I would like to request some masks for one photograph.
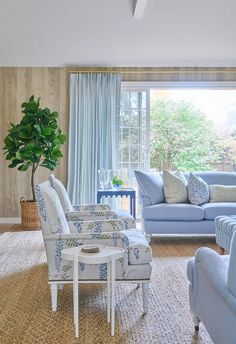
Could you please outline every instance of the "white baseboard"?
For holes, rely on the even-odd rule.
[[[19,217],[13,218],[8,217],[4,218],[0,218],[0,224],[20,224],[21,222],[21,218]]]

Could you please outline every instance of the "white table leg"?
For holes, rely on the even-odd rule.
[[[111,304],[111,287],[110,289],[111,285],[111,265],[109,261],[107,264],[107,322],[110,323],[110,318],[111,318],[110,314]]]
[[[115,260],[116,259],[112,258],[111,263],[111,335],[114,336],[115,332]]]
[[[75,333],[75,337],[78,337],[79,329],[78,318],[79,314],[78,303],[78,258],[76,257],[74,257],[73,266],[73,305],[74,317]]]

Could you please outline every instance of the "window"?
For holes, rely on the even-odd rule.
[[[149,110],[149,92],[145,91],[134,90],[130,91],[123,88],[121,96],[120,130],[119,159],[119,164],[121,169],[128,169],[128,178],[132,180],[135,177],[133,172],[136,168],[141,170],[149,168],[150,156],[149,149],[150,143],[149,121],[150,123]]]
[[[133,171],[137,169],[144,170],[152,169],[158,171],[165,169],[187,171],[214,170],[236,171],[236,83],[232,82],[213,83],[209,82],[195,83],[190,82],[166,83],[144,83],[126,82],[122,84],[120,123],[119,166],[128,170],[128,185],[137,189]]]

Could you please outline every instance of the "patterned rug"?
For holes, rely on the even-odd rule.
[[[81,285],[80,292],[79,339],[74,339],[74,332],[72,308],[72,286],[68,285],[58,292],[58,310],[54,315],[51,311],[50,292],[47,280],[47,266],[41,231],[33,232],[5,233],[0,237],[0,344],[7,344],[19,343],[26,344],[75,343],[92,344],[122,343],[153,344],[185,344],[208,344],[212,343],[205,329],[202,324],[198,335],[195,334],[192,319],[189,313],[188,294],[188,284],[186,276],[186,265],[188,260],[195,252],[198,247],[205,246],[215,248],[214,239],[201,239],[197,238],[179,239],[171,238],[153,239],[152,243],[153,255],[153,271],[149,294],[150,302],[149,312],[146,316],[142,317],[142,291],[133,284],[121,284],[117,285],[116,328],[115,338],[110,336],[110,328],[106,321],[106,290],[105,285]]]

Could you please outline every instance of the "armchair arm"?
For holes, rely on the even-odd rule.
[[[203,269],[204,270],[209,282],[216,290],[227,302],[233,310],[236,313],[236,298],[230,291],[227,284],[227,278],[228,266],[225,261],[226,257],[221,256],[213,250],[205,247],[197,250],[196,254],[195,265],[195,269],[200,264]]]
[[[91,211],[93,212],[96,211],[102,211],[111,210],[111,207],[107,204],[86,204],[82,205],[78,205],[74,206],[73,205],[74,211]]]
[[[98,233],[99,234],[103,232],[118,232],[124,230],[124,225],[122,221],[120,220],[115,220],[111,219],[113,220],[100,221],[102,220],[96,221],[92,221],[72,222],[68,222],[69,228],[71,233],[89,233],[96,237]]]
[[[128,217],[122,217],[122,219],[121,219],[124,224],[125,229],[136,229],[136,222],[134,218]]]
[[[108,210],[104,210],[106,211],[79,211],[69,212],[65,212],[65,214],[67,221],[78,221],[97,220],[116,219],[117,217],[116,213],[114,211]]]
[[[100,233],[95,236],[90,233],[54,234],[44,236],[44,240],[47,254],[48,268],[49,280],[67,280],[72,278],[71,272],[73,267],[67,262],[62,260],[62,250],[66,248],[75,247],[82,245],[91,244],[100,244],[108,246],[119,247],[123,248],[125,250],[125,254],[119,263],[122,265],[122,270],[125,276],[128,266],[128,247],[129,241],[125,234],[118,232],[103,232],[105,233]],[[102,279],[95,275],[94,274],[94,279]]]

